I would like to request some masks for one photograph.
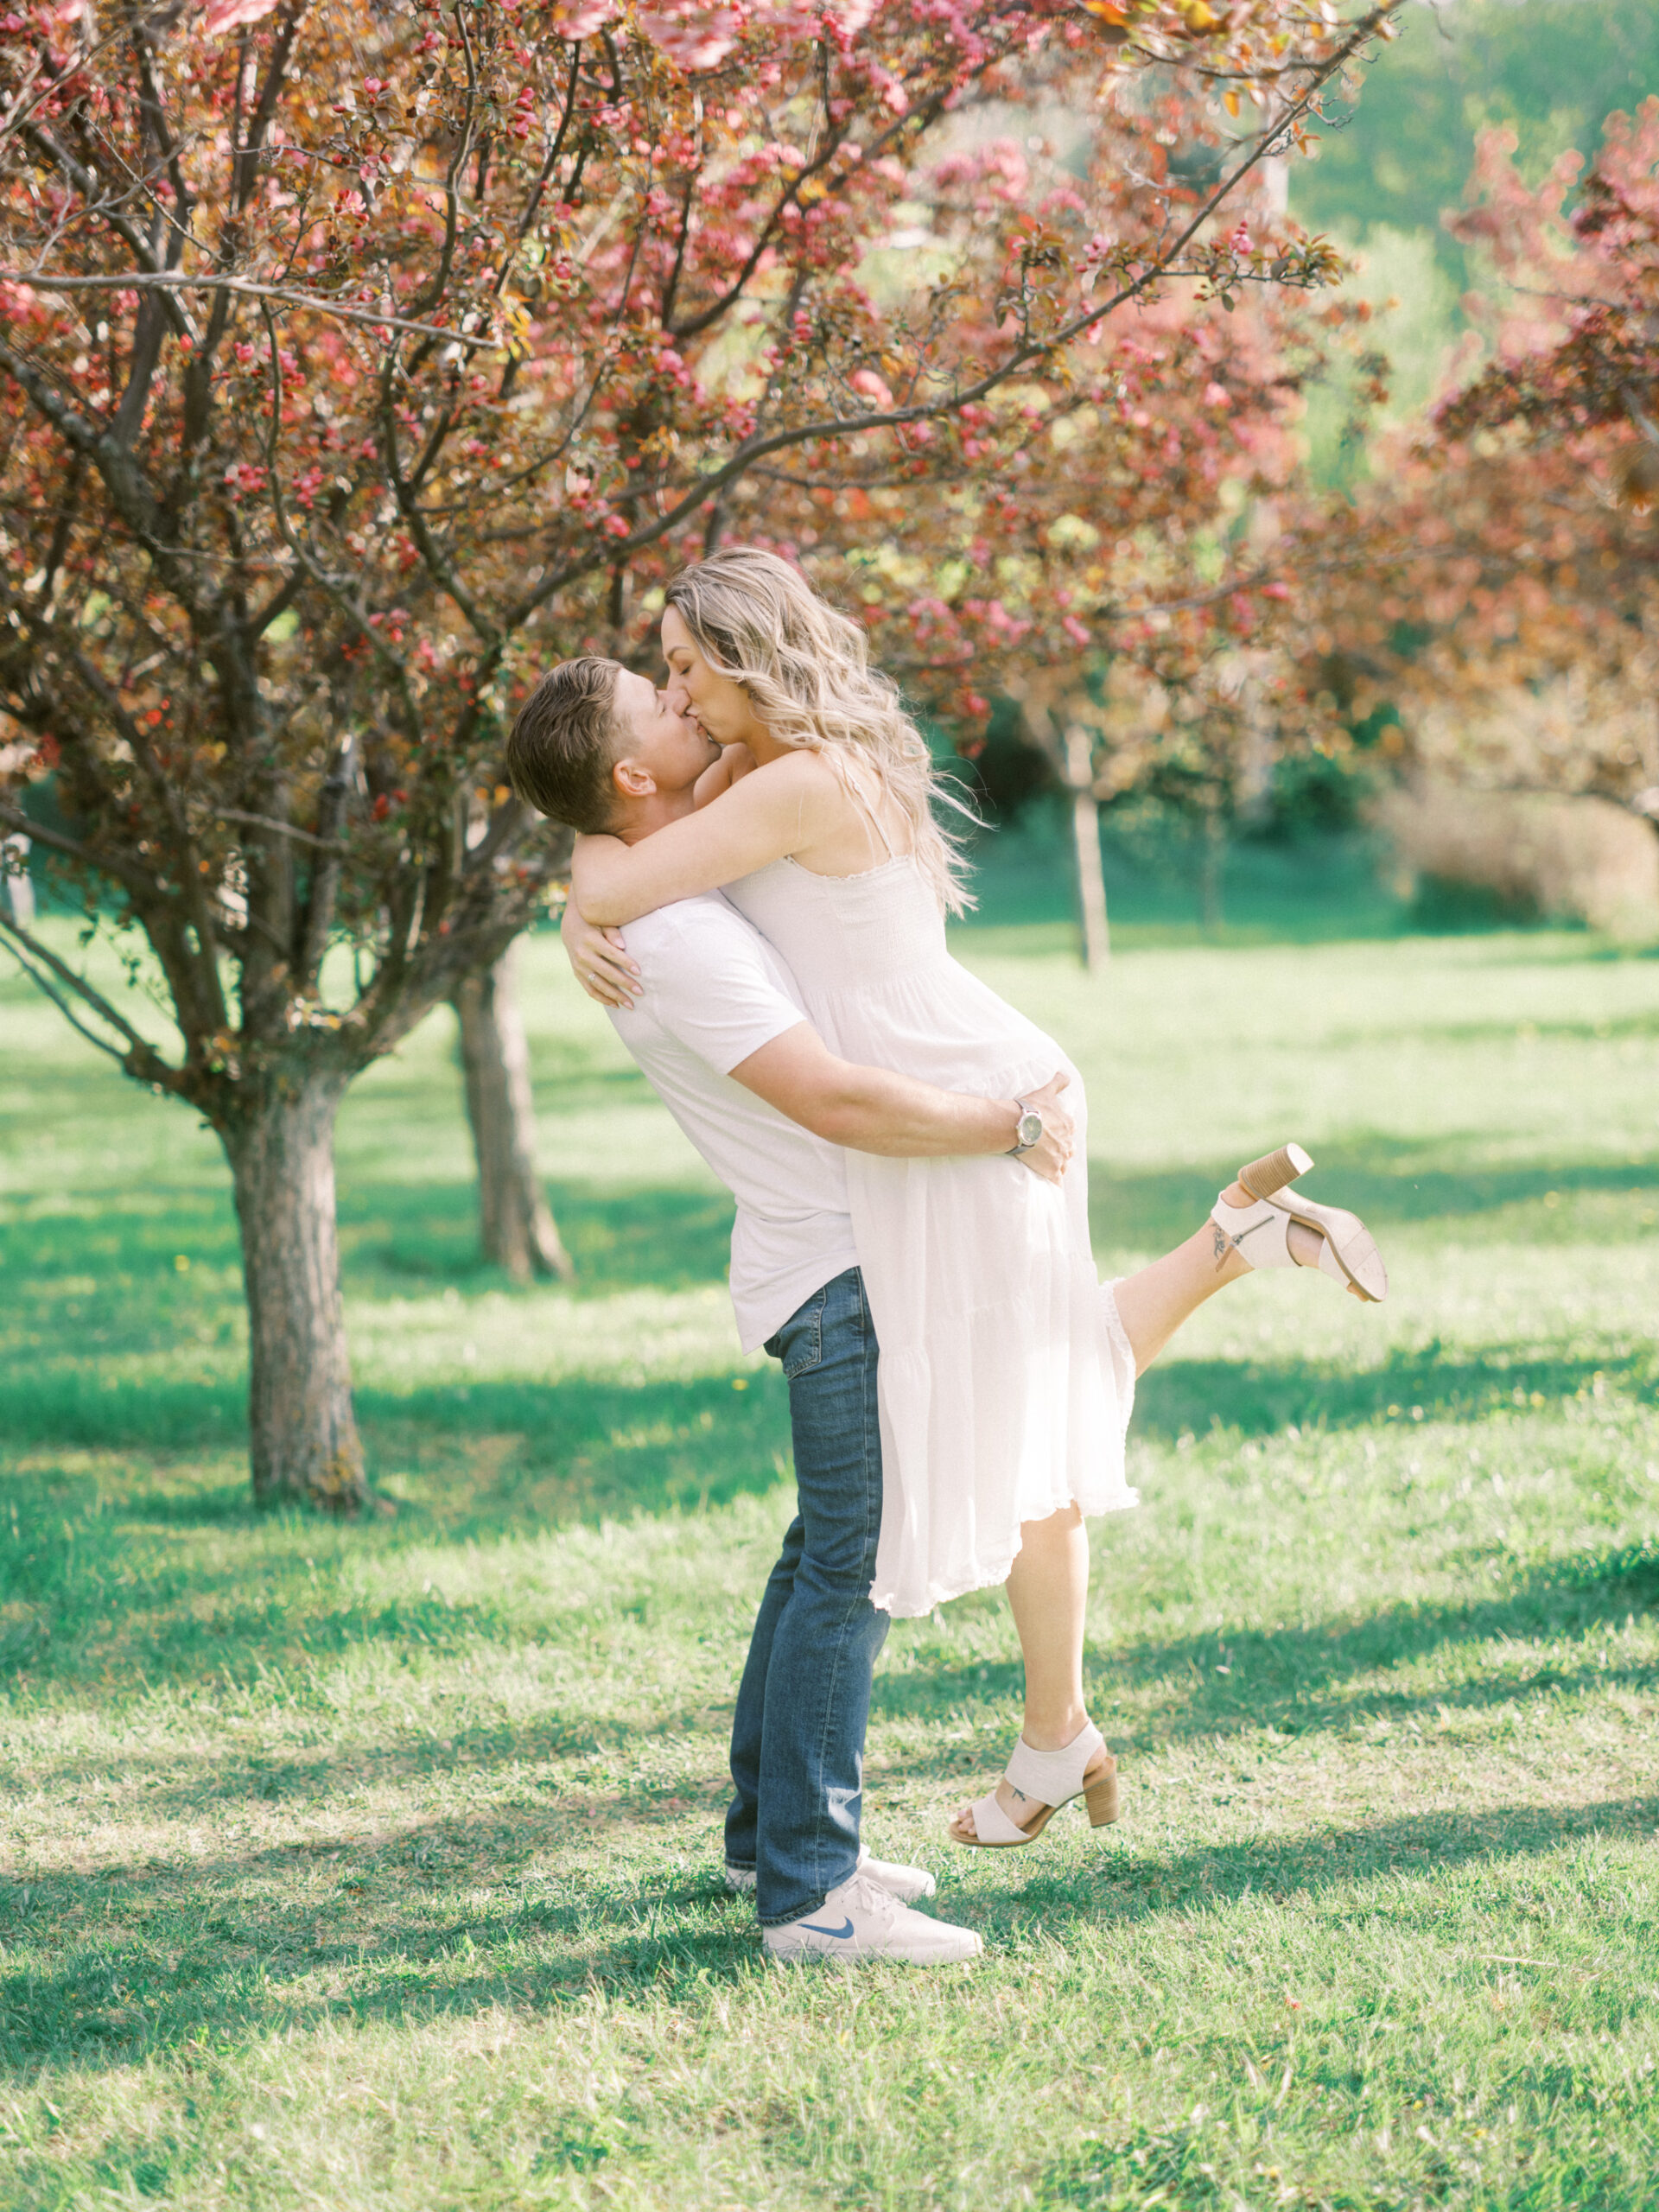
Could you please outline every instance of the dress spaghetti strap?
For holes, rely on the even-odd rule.
[[[880,841],[886,860],[889,861],[898,858],[877,813],[866,798],[857,779],[850,772],[842,776],[845,786]]]

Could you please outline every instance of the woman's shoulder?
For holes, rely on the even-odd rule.
[[[770,761],[753,767],[744,779],[766,779],[768,788],[781,788],[791,785],[802,790],[820,791],[842,790],[842,780],[816,749],[803,747],[790,748]]]
[[[759,803],[775,814],[780,807],[788,810],[789,817],[813,842],[838,830],[854,803],[845,779],[814,749],[795,748],[752,769],[732,789],[744,793],[749,804]]]

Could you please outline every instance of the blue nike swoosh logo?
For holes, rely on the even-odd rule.
[[[849,1916],[840,1929],[832,1929],[816,1923],[804,1923],[804,1928],[811,1932],[817,1932],[838,1939],[844,1939],[852,1936],[854,1932],[854,1923]]]

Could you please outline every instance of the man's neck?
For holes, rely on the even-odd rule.
[[[626,844],[634,844],[675,821],[682,819],[694,810],[694,793],[690,786],[677,791],[656,791],[649,797],[626,802],[624,816],[613,832]]]

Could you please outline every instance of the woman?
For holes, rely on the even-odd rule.
[[[1137,1503],[1123,1476],[1123,1441],[1136,1376],[1198,1301],[1255,1264],[1316,1264],[1366,1297],[1387,1288],[1369,1236],[1348,1216],[1275,1196],[1309,1163],[1292,1148],[1249,1171],[1219,1198],[1212,1228],[1126,1284],[1099,1286],[1089,1243],[1084,1087],[1056,1044],[950,957],[944,919],[964,906],[957,862],[931,811],[937,783],[925,745],[888,681],[868,666],[865,637],[775,555],[734,548],[685,571],[669,587],[662,641],[672,678],[707,734],[730,748],[691,815],[631,847],[607,836],[579,839],[572,872],[575,902],[594,928],[621,924],[667,902],[718,887],[777,948],[795,975],[814,1024],[834,1052],[954,1090],[1024,1099],[1063,1069],[1077,1132],[1073,1163],[1058,1188],[1001,1161],[846,1156],[855,1242],[879,1343],[885,1505],[873,1601],[902,1618],[996,1582],[1006,1582],[1026,1661],[1023,1735],[997,1794],[960,1813],[950,1832],[963,1844],[1026,1844],[1059,1804],[1084,1794],[1096,1824],[1116,1817],[1115,1766],[1084,1705],[1081,1666],[1088,1551],[1083,1518]]]

